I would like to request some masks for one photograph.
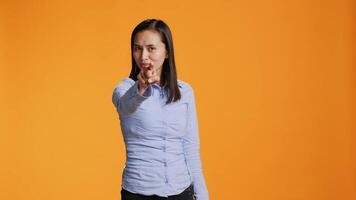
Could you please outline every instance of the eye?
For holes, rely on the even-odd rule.
[[[141,50],[141,48],[137,46],[134,46],[134,51]]]
[[[153,47],[149,47],[149,51],[150,49],[151,51],[157,49]]]

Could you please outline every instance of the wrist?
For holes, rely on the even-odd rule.
[[[142,97],[148,87],[147,85],[147,87],[143,86],[142,87],[139,83],[138,86],[138,92]]]

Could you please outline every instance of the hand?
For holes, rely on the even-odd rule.
[[[160,81],[160,77],[153,68],[153,66],[149,66],[149,67],[140,69],[140,72],[137,77],[138,80],[139,92],[142,96],[144,92],[147,88],[148,88],[150,84],[159,83]]]

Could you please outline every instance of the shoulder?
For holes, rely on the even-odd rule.
[[[178,79],[177,81],[179,88],[184,89],[182,90],[186,89],[184,90],[188,89],[191,90],[192,88],[192,86],[188,83],[182,80],[180,80]]]
[[[188,96],[192,94],[193,92],[194,94],[194,90],[192,86],[187,82],[181,80],[177,80],[178,84],[178,86],[183,96]]]
[[[126,92],[131,86],[135,84],[135,81],[132,79],[128,77],[123,78],[120,82],[116,84],[112,94],[112,101],[116,107],[117,105],[117,103],[119,99],[122,95],[126,93]]]
[[[133,79],[132,79],[128,77],[123,78],[122,81],[121,79],[117,85],[116,83],[115,90],[124,90],[129,88],[136,83],[135,82]]]
[[[127,85],[131,86],[131,85],[135,84],[135,81],[132,79],[128,77],[126,77],[120,81],[118,85],[119,86],[123,86]]]
[[[120,81],[115,87],[115,91],[123,91],[128,89],[133,85],[135,84],[135,81],[132,79],[128,77],[126,77]],[[188,83],[182,80],[179,80],[178,78],[177,83],[180,90],[183,95],[187,95],[193,93],[193,87]]]

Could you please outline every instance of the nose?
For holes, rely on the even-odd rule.
[[[141,53],[141,61],[143,61],[148,59],[148,53],[146,49],[144,47]]]

